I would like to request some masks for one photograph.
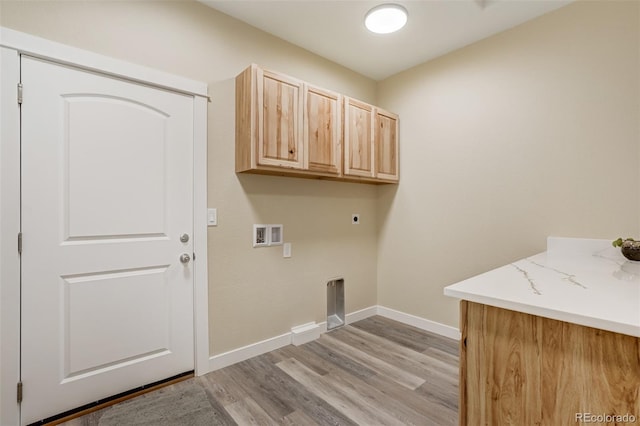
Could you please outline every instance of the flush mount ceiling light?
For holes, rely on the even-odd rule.
[[[365,21],[365,26],[369,31],[380,34],[388,34],[399,30],[407,23],[407,12],[405,8],[396,4],[383,4],[372,9],[366,14]]]

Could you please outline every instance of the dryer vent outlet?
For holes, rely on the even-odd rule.
[[[327,285],[327,331],[341,326],[345,324],[345,311],[344,288],[344,278],[339,278],[328,281]]]

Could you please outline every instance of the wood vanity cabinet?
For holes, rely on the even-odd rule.
[[[350,98],[345,98],[344,153],[344,176],[355,176],[373,179],[380,181],[397,182],[399,178],[398,167],[398,116],[375,106]]]
[[[609,415],[630,418],[633,424],[640,418],[640,338],[472,302],[462,300],[460,306],[461,320],[460,385],[459,421],[460,426],[491,425],[533,425],[550,426],[583,424],[586,415]],[[624,424],[623,419],[616,422],[602,422],[597,424]]]
[[[398,116],[381,109],[279,73],[263,69],[253,64],[236,77],[236,172],[242,172],[351,181],[369,183],[396,183],[398,179],[398,141],[397,136]],[[343,149],[343,139],[349,142]]]

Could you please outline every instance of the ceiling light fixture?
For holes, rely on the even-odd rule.
[[[366,14],[365,21],[365,26],[369,31],[380,34],[388,34],[399,30],[406,24],[408,15],[405,8],[397,4],[384,4],[373,8]]]

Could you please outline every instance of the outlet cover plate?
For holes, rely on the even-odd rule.
[[[269,238],[268,243],[270,246],[277,245],[283,245],[283,224],[272,224],[268,226],[268,230]]]

